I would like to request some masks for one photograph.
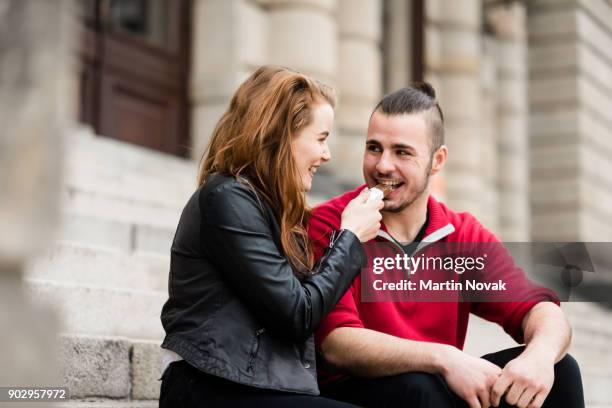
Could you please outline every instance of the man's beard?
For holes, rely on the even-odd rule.
[[[430,173],[432,165],[432,160],[430,160],[429,164],[423,178],[423,182],[417,188],[417,192],[412,195],[402,202],[392,207],[388,208],[385,206],[381,211],[393,213],[398,213],[402,211],[411,205],[417,200],[421,198],[425,192],[427,188],[429,183]]]
[[[406,208],[413,204],[416,200],[422,197],[427,188],[429,180],[429,176],[427,176],[422,184],[416,193],[412,195],[406,200],[390,208],[384,207],[381,211],[394,213],[398,213],[402,211]]]

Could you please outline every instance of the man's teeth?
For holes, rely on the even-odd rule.
[[[395,187],[402,183],[401,181],[380,181],[379,179],[378,183],[386,186]]]

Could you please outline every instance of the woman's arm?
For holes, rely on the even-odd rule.
[[[201,236],[202,248],[224,277],[266,327],[281,335],[296,341],[303,341],[309,337],[322,319],[335,305],[357,275],[365,261],[365,254],[361,243],[353,233],[343,229],[317,266],[317,273],[301,282],[295,277],[289,261],[274,243],[271,228],[253,192],[237,182],[230,182],[200,196],[200,207],[202,215]]]

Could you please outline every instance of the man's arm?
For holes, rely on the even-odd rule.
[[[321,345],[321,352],[325,360],[331,365],[343,371],[359,377],[376,377],[389,376],[412,371],[419,371],[431,373],[438,373],[442,371],[443,362],[441,358],[444,349],[451,347],[436,343],[420,342],[403,339],[387,334],[364,328],[350,327],[338,327],[327,336]]]
[[[490,389],[501,372],[499,367],[483,359],[473,357],[452,346],[437,343],[408,340],[364,328],[348,327],[337,327],[322,342],[320,350],[325,360],[330,364],[347,373],[361,377],[381,377],[416,371],[441,374],[450,388],[473,408],[489,405]]]
[[[561,360],[565,355],[570,345],[572,334],[571,327],[566,317],[560,307],[553,303],[549,302],[541,302],[534,306],[527,314],[523,320],[522,326],[526,345],[526,349],[524,353],[534,353],[553,361],[555,363]]]
[[[541,302],[534,306],[525,316],[522,323],[526,347],[523,353],[506,365],[491,391],[491,401],[496,407],[504,393],[507,402],[512,405],[537,408],[541,407],[554,382],[554,364],[563,358],[569,347],[571,339],[571,328],[563,312],[556,304],[549,302]]]

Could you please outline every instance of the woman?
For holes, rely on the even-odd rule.
[[[308,215],[305,198],[315,172],[322,163],[331,160],[326,140],[332,129],[335,98],[332,89],[303,75],[284,68],[266,66],[259,69],[242,84],[233,97],[228,110],[218,122],[199,171],[199,186],[183,211],[172,246],[168,301],[163,308],[161,318],[166,334],[163,345],[167,367],[162,377],[160,407],[231,406],[249,405],[346,407],[348,405],[318,397],[313,332],[320,321],[334,306],[357,275],[365,259],[361,243],[373,238],[380,227],[382,200],[367,202],[367,192],[362,193],[344,211],[340,230],[335,234],[325,255],[315,264],[305,228]]]

